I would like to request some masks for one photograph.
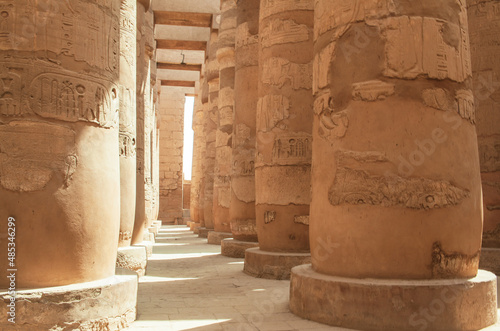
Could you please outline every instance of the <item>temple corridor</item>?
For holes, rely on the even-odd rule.
[[[331,330],[343,331],[348,329],[331,327],[311,321],[304,320],[292,314],[288,309],[289,289],[289,280],[270,280],[251,277],[242,272],[244,259],[227,257],[220,255],[220,246],[207,244],[207,239],[200,238],[184,226],[163,226],[157,237],[152,256],[148,263],[146,275],[140,278],[137,305],[138,312],[137,319],[127,331],[157,330],[197,330],[204,331],[219,330],[242,331],[265,330],[306,330],[310,331]]]
[[[325,330],[338,331],[347,331],[352,329],[333,327],[302,319],[291,313],[288,306],[289,300],[289,280],[272,280],[251,277],[242,272],[244,259],[238,258],[230,258],[220,255],[220,246],[207,244],[207,239],[200,238],[185,226],[167,226],[162,227],[156,239],[152,256],[148,263],[146,275],[140,278],[137,305],[138,312],[137,319],[126,331],[175,331],[179,330],[206,331],[266,331],[296,330],[319,331]],[[496,325],[482,330],[489,331],[500,330],[500,322]]]

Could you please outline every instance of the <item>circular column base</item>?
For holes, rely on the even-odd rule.
[[[245,251],[250,248],[258,247],[258,242],[252,242],[242,241],[236,240],[232,238],[226,238],[221,241],[221,255],[228,257],[239,258],[245,258]]]
[[[128,247],[122,247],[118,248],[116,267],[125,269],[133,271],[140,277],[145,275],[147,264],[147,252],[145,246],[130,246]]]
[[[195,231],[193,230],[197,227],[200,227],[201,224],[199,222],[197,223],[193,221],[191,221],[191,223],[189,225],[190,230],[193,231]]]
[[[413,330],[440,331],[463,331],[478,330],[497,323],[497,283],[495,275],[489,272],[480,270],[477,277],[470,279],[436,280],[393,280],[355,279],[329,276],[315,272],[310,264],[293,268],[292,272],[290,294],[290,308],[293,313],[303,318],[334,326],[369,331],[390,331]]]
[[[263,251],[258,248],[248,248],[245,252],[244,272],[249,275],[255,277],[260,278],[282,280],[290,279],[291,269],[296,266],[304,264],[311,263],[311,257],[310,253],[295,253],[273,252]]]
[[[186,226],[190,228],[191,230],[191,224],[195,223],[192,221],[187,221],[186,224]]]
[[[200,223],[196,223],[192,226],[194,227],[190,230],[192,230],[194,234],[199,234],[199,229],[201,228],[201,224]]]
[[[482,269],[495,273],[496,275],[500,275],[500,249],[496,248],[484,248],[484,246],[481,250],[480,260],[479,267]]]
[[[217,245],[221,245],[222,240],[224,239],[231,238],[233,237],[232,233],[228,232],[220,232],[210,231],[208,234],[208,244]]]
[[[213,229],[209,229],[204,227],[199,227],[198,230],[198,232],[195,231],[198,235],[199,238],[207,238],[210,231],[213,231]]]
[[[162,226],[162,221],[160,220],[156,220],[152,222],[153,225],[157,227],[158,231],[159,232]]]
[[[146,251],[146,256],[148,260],[152,255],[153,253],[154,242],[150,241],[143,241],[139,243],[131,246],[134,247],[144,247]]]
[[[22,290],[16,291],[15,310],[15,324],[8,322],[8,314],[11,310],[11,296],[6,292],[0,292],[0,330],[26,330],[30,331],[47,330],[118,330],[128,327],[136,318],[137,290],[138,286],[137,275],[130,273],[126,275],[117,275],[101,280],[90,282],[56,287]]]

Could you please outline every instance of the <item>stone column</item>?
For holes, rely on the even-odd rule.
[[[120,85],[119,83],[120,101],[119,118],[120,128],[119,137],[120,143],[119,147],[120,155],[120,181],[121,213],[120,234],[119,247],[125,247],[130,246],[134,224],[135,216],[136,188],[136,73],[136,16],[137,4],[136,0],[120,0]]]
[[[190,213],[192,222],[196,223],[200,223],[200,200],[202,173],[202,162],[201,158],[202,146],[205,142],[203,132],[203,108],[201,100],[201,92],[200,90],[195,100],[194,106],[193,125],[192,126],[194,133],[193,159],[191,189],[191,196]]]
[[[137,106],[136,102],[137,80],[137,42],[136,38],[137,30],[137,0],[120,0],[120,73],[119,77],[120,99],[119,119],[120,185],[120,203],[121,213],[119,245],[116,266],[137,272],[139,276],[144,275],[147,262],[147,253],[145,247],[130,247],[134,229],[136,206],[136,151],[137,147],[136,112]]]
[[[132,244],[135,245],[142,243],[146,248],[149,257],[152,253],[152,242],[148,240],[144,241],[144,236],[149,239],[147,228],[153,223],[152,214],[152,205],[154,202],[152,184],[152,152],[151,145],[154,115],[153,114],[153,88],[151,76],[151,68],[157,65],[153,61],[155,53],[155,43],[153,30],[154,24],[154,16],[152,8],[148,6],[149,10],[145,9],[144,4],[138,1],[137,8],[137,107],[136,115],[137,125],[137,137],[136,142],[137,150],[137,168],[136,173],[137,179],[136,208],[134,228],[132,239]]]
[[[120,180],[118,146],[118,121],[119,93],[118,83],[119,51],[119,1],[109,1],[99,5],[93,2],[53,0],[49,3],[17,0],[0,2],[0,232],[2,236],[0,243],[0,313],[0,329],[32,330],[34,325],[43,330],[55,329],[68,322],[74,327],[99,325],[112,328],[114,320],[128,324],[134,319],[137,284],[136,277],[114,277],[120,222]],[[85,315],[61,309],[68,297],[72,298],[72,305],[85,307]],[[15,324],[8,321],[12,294],[6,290],[15,286]],[[110,308],[106,300],[111,296],[123,303]]]
[[[216,142],[217,120],[219,85],[219,68],[216,55],[218,44],[218,30],[212,30],[208,50],[208,58],[206,62],[206,79],[208,87],[208,100],[205,104],[204,117],[204,128],[206,143],[206,149],[204,175],[204,220],[205,226],[199,229],[199,235],[206,238],[208,235],[208,231],[214,229],[213,201],[214,177],[216,150],[215,144]]]
[[[289,278],[291,266],[310,262],[309,247],[309,217],[312,110],[313,8],[313,0],[302,0],[298,1],[284,0],[277,1],[261,0],[260,6],[259,51],[259,98],[257,106],[257,151],[255,169],[256,197],[256,213],[259,247],[246,250],[244,272],[259,277],[285,279]]]
[[[256,129],[256,113],[258,97],[258,56],[259,52],[258,41],[260,0],[250,0],[237,2],[237,27],[235,45],[235,78],[234,101],[233,144],[232,154],[231,185],[230,222],[233,239],[223,239],[221,246],[221,254],[230,257],[244,258],[246,249],[258,246],[255,211],[255,173],[254,169],[255,161]]]
[[[185,98],[185,92],[183,88],[173,87],[162,87],[160,104],[161,122],[160,153],[160,211],[159,218],[166,224],[174,224],[182,218],[182,181],[183,129]]]
[[[221,20],[219,30],[217,57],[219,65],[219,74],[220,88],[218,102],[217,131],[216,134],[216,158],[214,180],[214,196],[213,200],[214,230],[208,234],[208,243],[213,244],[220,245],[223,239],[232,237],[230,226],[229,211],[231,196],[231,178],[232,152],[233,115],[234,103],[235,54],[236,8],[236,0],[221,0]]]
[[[152,174],[153,190],[154,200],[153,219],[157,220],[159,217],[160,191],[160,133],[161,125],[160,105],[161,85],[161,81],[157,77],[157,67],[154,67],[152,71],[152,81],[155,81],[153,94],[154,114],[154,120],[152,145],[153,153],[153,169]]]
[[[498,56],[500,49],[500,27],[498,23],[500,16],[500,3],[496,1],[486,1],[468,0],[468,9],[469,25],[472,59],[472,67],[474,83],[474,92],[476,111],[476,123],[478,138],[482,182],[484,219],[483,240],[480,263],[480,267],[500,275],[500,124],[500,60]]]
[[[312,195],[310,225],[312,264],[294,268],[292,272],[290,306],[292,311],[302,317],[328,324],[363,330],[479,330],[496,322],[496,276],[486,271],[478,271],[482,224],[481,213],[481,185],[475,124],[475,115],[465,2],[429,1],[400,3],[363,1],[348,3],[338,1],[320,0],[315,2],[315,20],[314,107]]]

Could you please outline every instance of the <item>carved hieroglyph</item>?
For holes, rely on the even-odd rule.
[[[120,191],[121,201],[120,247],[130,245],[135,219],[136,187],[136,93],[136,77],[137,73],[136,38],[136,22],[137,0],[120,0],[120,98],[119,121],[120,132],[119,137],[120,143],[119,147],[120,159],[121,187]]]
[[[16,221],[16,268],[24,271],[17,274],[16,285],[20,288],[39,288],[94,281],[114,275],[119,226],[120,203],[118,194],[120,187],[118,140],[118,114],[120,91],[117,85],[119,56],[119,7],[108,1],[99,3],[80,0],[71,1],[55,0],[49,2],[22,0],[0,2],[0,127],[0,217],[5,220],[12,216]],[[1,288],[8,288],[5,272],[8,268],[7,245],[0,253],[2,273],[0,284]],[[7,234],[7,222],[0,222],[0,233]]]
[[[307,216],[309,212],[310,192],[310,167],[311,155],[313,102],[312,91],[313,55],[313,1],[262,0],[260,9],[259,51],[259,96],[256,115],[257,149],[255,164],[256,215],[260,249],[268,251],[307,252],[309,248],[307,237],[307,228],[304,223],[295,221],[296,216]]]
[[[256,115],[258,95],[258,29],[260,0],[237,1],[237,23],[235,41],[235,57],[236,63],[234,81],[234,116],[232,140],[231,192],[231,201],[229,211],[229,216],[231,224],[231,231],[235,240],[257,241],[257,236],[255,216],[255,171]]]
[[[312,174],[313,200],[311,204],[310,227],[314,271],[330,275],[357,278],[433,279],[445,273],[448,278],[474,277],[477,272],[477,260],[456,259],[450,255],[473,256],[480,248],[481,221],[478,152],[474,134],[476,119],[474,94],[471,89],[472,72],[465,1],[454,1],[453,6],[427,1],[420,2],[384,0],[359,0],[347,2],[338,0],[316,0],[315,5],[315,35],[316,39],[313,84],[315,89]],[[437,242],[451,254],[443,254],[438,273],[433,269],[433,245]],[[343,238],[334,253],[324,256],[320,243],[329,242],[328,238]],[[375,247],[378,252],[377,256],[370,254]],[[412,263],[407,263],[407,256],[412,256]]]

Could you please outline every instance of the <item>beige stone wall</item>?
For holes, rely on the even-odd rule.
[[[166,87],[162,87],[162,91],[160,99],[160,114],[161,118],[160,141],[160,209],[159,218],[164,222],[173,222],[177,219],[182,217],[182,194],[183,138],[185,92],[182,88]]]

